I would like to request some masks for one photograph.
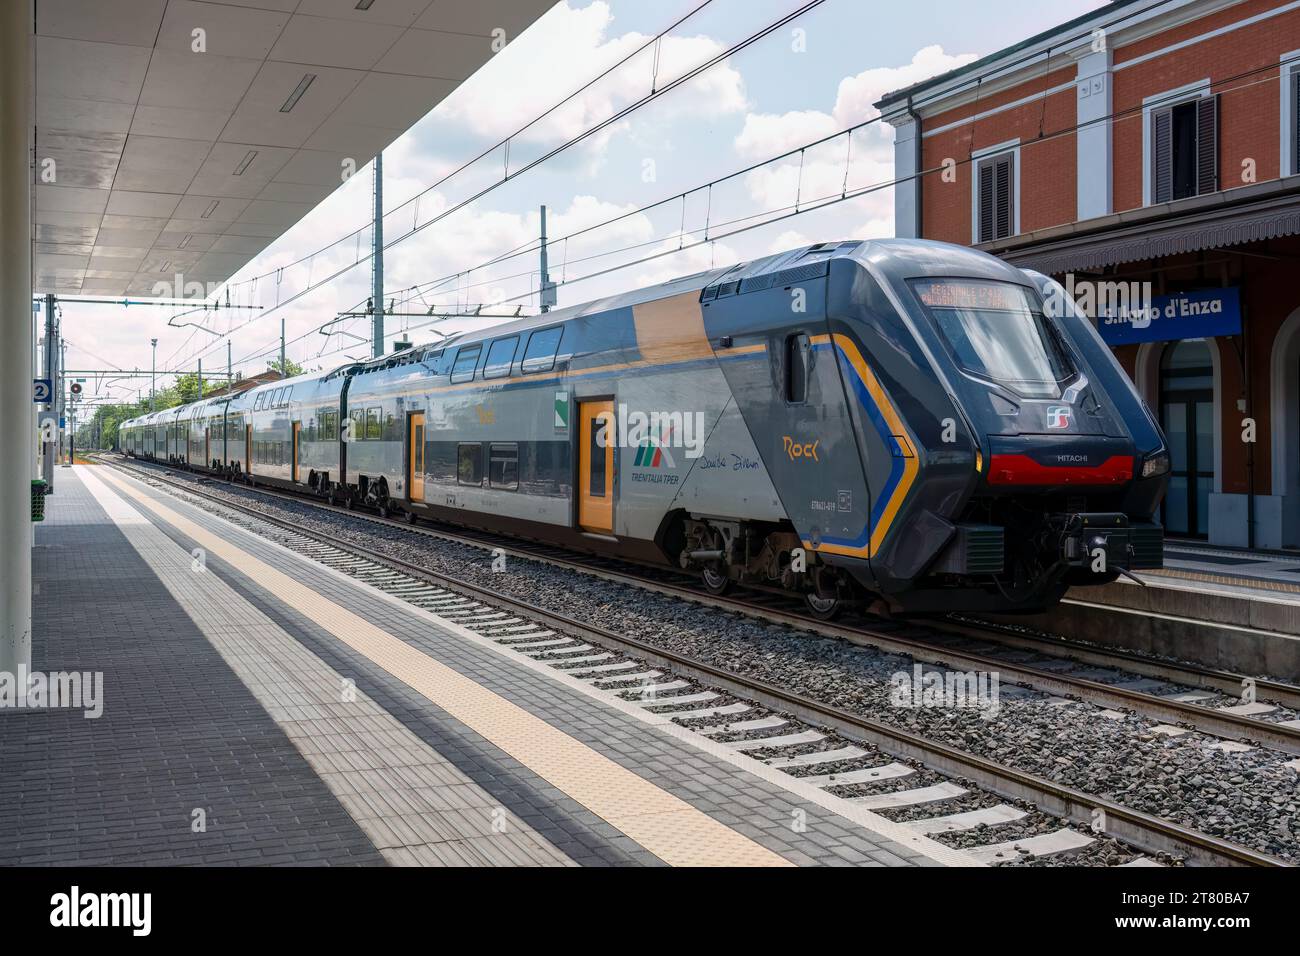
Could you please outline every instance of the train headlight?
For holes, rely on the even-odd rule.
[[[1141,476],[1144,479],[1156,477],[1166,474],[1170,469],[1170,459],[1167,452],[1162,451],[1146,458],[1143,462]]]

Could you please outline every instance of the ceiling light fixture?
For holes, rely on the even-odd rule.
[[[286,113],[292,110],[307,89],[316,78],[316,74],[306,73],[297,86],[282,106],[279,112]]]
[[[193,237],[192,234],[186,234],[179,244],[178,248],[183,249],[187,246]]]
[[[219,200],[214,200],[207,209],[201,216],[202,219],[207,219],[214,213],[219,204]]]
[[[242,175],[254,160],[258,154],[258,150],[249,150],[247,154],[235,169],[233,175],[237,176]]]
[[[356,9],[363,11],[370,9],[375,0],[360,0],[356,5]]]

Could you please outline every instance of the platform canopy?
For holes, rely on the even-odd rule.
[[[494,29],[511,41],[550,6],[551,0],[36,0],[36,112],[33,259],[34,291],[66,294],[149,295],[158,282],[219,282],[228,278],[342,184],[346,160],[359,169],[439,103],[493,56]]]

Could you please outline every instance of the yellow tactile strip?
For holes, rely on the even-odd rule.
[[[247,575],[281,601],[429,699],[440,708],[670,865],[787,866],[794,864],[599,753],[518,706],[441,663],[162,504],[146,496],[111,473],[101,475],[124,493],[210,553]]]
[[[345,677],[285,631],[217,575],[194,572],[190,554],[123,499],[94,473],[75,474],[149,568],[284,733],[386,860],[394,865],[500,865],[567,866],[576,864],[361,690],[343,693]]]

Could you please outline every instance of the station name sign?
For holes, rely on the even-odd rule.
[[[1151,296],[1145,303],[1141,301],[1097,310],[1097,325],[1103,340],[1110,346],[1156,341],[1165,341],[1241,334],[1241,313],[1238,288],[1231,287],[1201,290],[1170,295]]]

